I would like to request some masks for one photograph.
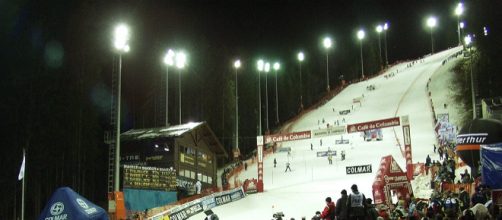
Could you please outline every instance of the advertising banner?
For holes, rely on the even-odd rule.
[[[372,168],[371,164],[367,165],[351,166],[347,166],[346,169],[346,174],[357,174],[368,173],[372,173]]]
[[[347,132],[350,133],[359,132],[373,129],[391,127],[400,125],[400,118],[398,117],[393,117],[395,118],[391,118],[374,121],[359,123],[355,124],[347,125]]]
[[[274,143],[280,142],[291,141],[306,139],[310,139],[311,137],[311,131],[300,131],[302,132],[297,132],[282,134],[268,135],[264,136],[265,142],[265,144]]]
[[[317,153],[317,157],[326,157],[330,155],[332,156],[336,156],[336,154],[337,156],[336,151],[318,151]]]
[[[235,201],[239,200],[245,196],[243,189],[242,187],[231,190],[217,193],[207,196],[201,198],[184,204],[173,208],[158,214],[147,219],[150,220],[159,220],[163,219],[178,220],[185,220],[193,216],[206,210],[208,210],[220,205],[223,205]]]
[[[337,145],[342,144],[349,144],[349,139],[341,139],[339,140],[335,140],[335,144]]]
[[[312,138],[315,138],[328,136],[335,135],[341,135],[346,133],[346,131],[345,126],[335,126],[331,127],[323,129],[312,130]]]
[[[346,115],[350,113],[350,109],[346,110],[339,111],[339,115]]]

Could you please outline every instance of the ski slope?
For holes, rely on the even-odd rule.
[[[335,200],[339,198],[341,189],[346,189],[349,193],[351,184],[357,184],[366,197],[372,198],[371,187],[382,157],[391,154],[404,171],[405,161],[398,142],[402,142],[402,127],[391,128],[383,128],[383,141],[365,142],[360,133],[345,134],[342,138],[350,140],[350,144],[335,145],[335,140],[340,139],[341,135],[322,138],[317,138],[281,143],[278,147],[291,147],[292,151],[290,156],[285,152],[277,152],[264,158],[264,193],[252,194],[238,201],[214,208],[213,211],[222,219],[271,219],[273,213],[280,211],[284,212],[286,219],[294,218],[299,220],[303,215],[309,220],[317,210],[322,211],[325,205],[324,199],[329,196]],[[415,61],[411,67],[408,66],[412,61],[393,66],[382,75],[347,87],[342,92],[322,106],[305,115],[291,125],[291,132],[313,130],[326,127],[326,123],[333,125],[337,121],[343,125],[408,115],[410,120],[413,163],[424,162],[428,153],[434,161],[438,158],[432,155],[435,139],[433,120],[426,84],[435,71],[448,71],[440,64],[449,56],[459,51],[459,46]],[[374,173],[346,175],[345,166],[372,164]],[[242,181],[249,178],[257,178],[257,167],[254,163],[238,177]],[[317,157],[316,151],[326,151],[329,149],[338,151],[331,166],[326,157]],[[361,105],[352,103],[353,98],[363,97]],[[342,161],[339,156],[341,149],[346,151],[346,160]],[[292,172],[284,172],[288,160],[291,164]],[[338,111],[352,109],[348,115],[339,115]],[[204,219],[204,213],[193,216],[192,219]],[[365,88],[370,85],[375,85],[375,90],[370,91]],[[274,158],[278,159],[277,167],[272,166]],[[384,75],[394,73],[393,77],[385,78]],[[310,144],[314,146],[311,151]],[[346,123],[341,123],[344,118]]]

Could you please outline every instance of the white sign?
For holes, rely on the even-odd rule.
[[[258,162],[261,162],[259,163],[263,162],[263,145],[259,145],[257,150],[258,156]]]
[[[404,144],[407,145],[411,145],[410,134],[410,127],[405,125],[404,127],[403,125],[404,135],[403,133],[404,137]]]
[[[346,131],[345,126],[335,126],[333,127],[326,128],[324,129],[312,130],[312,137],[316,138],[317,137],[321,137],[333,135],[341,135],[346,133]]]
[[[257,136],[257,145],[260,146],[258,145],[263,145],[264,141],[263,143],[263,136]]]

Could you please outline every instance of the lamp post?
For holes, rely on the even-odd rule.
[[[363,55],[362,50],[363,52],[363,47],[362,40],[364,39],[365,35],[365,34],[364,30],[359,30],[357,33],[357,38],[359,39],[360,45],[360,51],[361,67],[361,75],[363,80],[364,78],[364,68]]]
[[[327,91],[331,90],[330,89],[329,82],[329,62],[328,60],[329,48],[331,48],[332,44],[331,38],[327,37],[323,39],[323,45],[326,50],[326,72],[327,82],[326,80],[327,86]]]
[[[183,123],[182,122],[182,104],[181,83],[181,77],[182,69],[185,67],[186,63],[186,55],[183,51],[179,51],[181,52],[176,53],[175,59],[176,63],[176,67],[178,68],[179,72],[179,81],[178,79],[179,84],[178,89],[179,89],[178,94],[179,92],[179,124]]]
[[[258,98],[259,112],[258,110],[259,116],[259,134],[257,135],[262,135],[262,118],[261,114],[262,110],[261,103],[261,73],[264,69],[264,61],[260,59],[260,60],[257,61],[258,76]]]
[[[120,190],[119,175],[120,177],[120,137],[121,115],[121,80],[122,58],[122,54],[129,52],[130,48],[128,44],[129,38],[130,38],[129,31],[128,27],[124,24],[120,24],[115,28],[114,35],[114,46],[117,51],[119,55],[118,75],[117,98],[116,136],[115,144],[116,144],[115,154],[114,187],[115,192]]]
[[[268,84],[267,80],[268,76],[268,73],[270,69],[270,63],[266,62],[264,66],[265,76],[265,86],[266,93],[265,97],[266,105],[266,130],[268,133],[269,129],[269,125],[268,110]]]
[[[297,56],[299,63],[300,79],[300,106],[302,110],[303,108],[303,89],[302,72],[302,63],[304,59],[304,54],[303,52],[299,52]]]
[[[473,61],[472,56],[473,56],[472,51],[469,46],[471,44],[472,40],[471,36],[469,35],[468,35],[464,38],[464,42],[467,48],[468,46],[469,48],[470,66],[471,87],[472,109],[473,107],[473,119],[475,119],[477,115],[476,112],[476,108],[475,97],[473,72],[472,65],[473,65],[472,62]]]
[[[435,53],[434,52],[434,48],[433,33],[433,28],[435,27],[437,23],[437,19],[434,17],[429,17],[427,20],[427,26],[430,27],[431,43],[431,54]]]
[[[235,149],[239,149],[239,143],[238,124],[239,120],[238,113],[238,74],[238,69],[239,69],[241,65],[241,61],[239,59],[234,62],[235,74],[235,106],[236,110],[235,115],[236,130],[235,131],[236,136],[235,145]]]
[[[280,124],[279,123],[279,116],[278,111],[279,113],[278,102],[278,91],[277,76],[277,72],[280,68],[280,64],[279,62],[275,62],[273,66],[275,74],[275,89],[276,113],[276,125]]]
[[[386,22],[383,27],[384,32],[384,36],[385,52],[385,60],[386,64],[385,62],[386,67],[388,66],[388,62],[387,49],[387,34],[388,26],[389,26],[387,22]]]
[[[380,65],[381,69],[383,69],[382,60],[381,45],[381,42],[380,35],[383,30],[383,29],[382,25],[378,25],[376,28],[376,32],[378,33],[378,39],[379,53],[379,57]]]
[[[170,66],[174,65],[174,61],[175,53],[173,50],[169,49],[168,50],[164,57],[164,63],[166,66],[166,95],[165,100],[166,98],[165,109],[166,109],[165,116],[165,125],[166,127],[169,126],[168,118],[169,112],[168,104],[169,99],[168,94],[169,94],[168,89],[169,83],[168,85],[169,79],[169,66]]]
[[[460,17],[462,14],[464,10],[463,5],[462,3],[458,3],[457,7],[455,9],[455,14],[457,17],[457,25],[458,41],[458,45],[461,45],[461,39],[460,28],[461,30],[460,23]]]

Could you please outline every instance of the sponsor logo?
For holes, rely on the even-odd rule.
[[[457,145],[477,144],[482,144],[486,141],[488,134],[486,133],[477,133],[473,134],[466,134],[458,135],[457,138],[457,142],[456,140]]]
[[[336,156],[336,151],[321,151],[317,152],[317,157],[326,157],[330,155],[332,156]]]
[[[55,203],[51,206],[50,211],[51,215],[60,215],[64,210],[64,204],[60,202],[57,202]]]
[[[374,121],[367,122],[355,124],[347,125],[349,133],[361,131],[371,130],[373,129],[389,127],[398,126],[400,125],[400,121],[399,117],[394,117],[396,118],[392,118]]]
[[[358,166],[352,166],[346,167],[346,174],[355,174],[368,173],[372,173],[372,166],[370,165],[360,165]]]
[[[77,204],[79,204],[84,210],[87,214],[90,214],[98,212],[96,211],[98,210],[94,207],[90,207],[86,202],[79,198],[76,199]]]
[[[310,139],[311,137],[311,131],[304,131],[300,132],[297,132],[284,134],[270,135],[265,136],[265,144],[280,142],[291,141],[306,139]]]

